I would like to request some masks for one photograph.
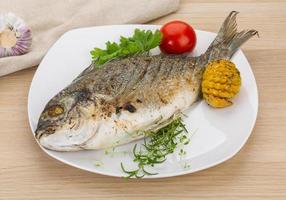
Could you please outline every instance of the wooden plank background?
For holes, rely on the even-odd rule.
[[[172,19],[182,19],[189,22],[198,29],[216,32],[224,18],[232,10],[240,11],[238,21],[240,28],[254,28],[259,30],[260,38],[253,39],[242,47],[251,64],[258,84],[260,104],[257,122],[254,130],[248,142],[236,156],[222,164],[197,173],[178,177],[153,180],[126,180],[89,173],[63,164],[47,156],[38,146],[33,138],[28,124],[27,113],[27,96],[30,83],[36,69],[34,68],[22,71],[0,78],[0,200],[15,199],[102,199],[180,199],[281,199],[286,200],[286,63],[286,5],[286,1],[256,0],[235,0],[231,1],[219,0],[208,1],[196,0],[183,0],[177,13],[170,15],[149,23],[154,24],[161,24]]]

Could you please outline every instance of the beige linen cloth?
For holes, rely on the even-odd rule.
[[[14,72],[28,67],[37,66],[51,45],[65,32],[71,29],[82,27],[102,25],[113,24],[136,23],[143,23],[175,11],[178,8],[179,0],[46,0],[0,0],[0,13],[12,12],[24,20],[32,30],[33,37],[31,49],[29,53],[20,56],[16,56],[0,58],[0,76]]]

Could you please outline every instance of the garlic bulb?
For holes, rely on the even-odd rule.
[[[24,54],[28,52],[32,42],[31,30],[26,25],[22,19],[16,16],[12,13],[9,13],[5,14],[0,14],[0,59],[1,57],[10,56],[14,56]]]

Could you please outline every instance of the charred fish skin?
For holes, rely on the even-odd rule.
[[[241,45],[258,32],[254,30],[237,32],[236,18],[237,12],[233,11],[229,15],[224,22],[216,38],[204,54],[198,57],[183,57],[163,55],[149,56],[134,56],[123,59],[110,61],[101,68],[97,69],[93,66],[91,66],[77,77],[72,83],[50,100],[41,114],[36,132],[36,137],[41,145],[49,149],[59,151],[76,151],[86,149],[100,149],[127,143],[134,140],[144,137],[143,131],[156,129],[171,120],[174,115],[187,109],[199,98],[202,75],[205,65],[212,60],[224,58],[229,59]]]
[[[183,60],[179,58],[175,59],[165,56],[155,56],[153,57],[135,57],[118,61],[111,62],[103,68],[106,70],[97,71],[94,75],[88,74],[87,76],[72,83],[72,87],[68,87],[51,100],[46,107],[39,121],[37,137],[42,145],[49,149],[67,151],[73,150],[105,148],[111,146],[128,142],[134,139],[144,137],[141,135],[137,135],[129,136],[141,130],[145,130],[154,128],[170,118],[184,106],[187,107],[193,101],[189,94],[185,95],[179,101],[172,103],[173,98],[180,90],[194,92],[198,91],[199,85],[199,76],[195,76],[195,58],[190,58]],[[66,112],[60,118],[50,115],[55,106],[62,106]],[[44,129],[45,132],[41,131],[43,122],[48,122],[54,125],[52,130]],[[83,130],[90,133],[85,133],[84,140],[79,135]],[[124,69],[125,71],[124,75],[118,72]],[[98,130],[95,137],[94,134],[94,129]],[[84,129],[81,124],[86,124]],[[194,94],[194,99],[198,96]],[[127,69],[126,66],[132,66]],[[184,100],[187,96],[188,100]],[[51,119],[55,119],[53,123]],[[111,71],[115,72],[110,74]]]

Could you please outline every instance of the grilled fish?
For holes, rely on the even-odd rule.
[[[100,69],[95,68],[93,64],[83,72],[68,86],[51,99],[45,107],[39,119],[35,135],[40,144],[44,147],[52,150],[61,151],[75,151],[87,149],[100,149],[123,144],[144,137],[143,130],[155,130],[166,125],[178,113],[183,111],[191,106],[200,96],[200,88],[203,70],[206,64],[211,61],[217,59],[229,59],[243,43],[256,34],[258,31],[252,30],[237,32],[236,16],[237,12],[233,11],[227,17],[219,31],[217,36],[205,53],[197,57],[161,55],[149,56],[133,56],[122,59],[114,60],[104,64]]]

